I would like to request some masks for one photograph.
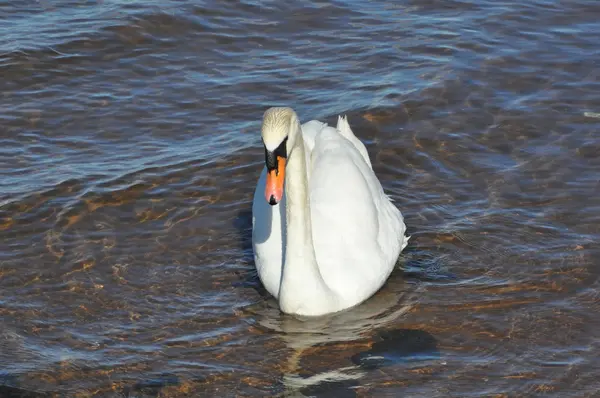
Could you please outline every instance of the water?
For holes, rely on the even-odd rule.
[[[296,2],[84,1],[0,2],[0,378],[0,393],[21,396],[327,396],[482,397],[527,396],[592,397],[600,387],[599,323],[600,153],[600,4],[593,0],[480,1],[322,2]],[[388,284],[375,297],[355,309],[319,320],[298,320],[281,314],[260,285],[254,270],[250,240],[251,198],[263,158],[258,129],[263,111],[271,105],[292,105],[303,121],[319,119],[334,123],[339,113],[347,114],[354,131],[365,142],[381,182],[405,216],[411,240]]]

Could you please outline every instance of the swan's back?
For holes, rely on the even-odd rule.
[[[367,165],[372,169],[372,165],[367,151],[364,145],[353,133],[345,116],[338,116],[337,128],[330,127],[325,123],[316,120],[312,120],[303,124],[302,129],[303,138],[305,143],[305,148],[308,160],[314,148],[316,138],[322,131],[327,130],[331,133],[335,132],[348,140],[360,154]],[[306,165],[310,165],[309,160]]]

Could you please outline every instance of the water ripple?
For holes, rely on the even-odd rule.
[[[600,238],[598,114],[600,110],[598,5],[589,1],[534,0],[526,3],[485,1],[323,2],[294,3],[244,1],[240,2],[74,1],[0,3],[0,63],[2,95],[0,142],[0,354],[0,395],[38,393],[156,396],[222,396],[224,391],[250,396],[297,395],[437,396],[441,393],[468,396],[554,395],[562,397],[597,392],[598,306],[597,242]],[[355,309],[318,320],[300,320],[282,315],[259,283],[252,259],[250,202],[262,160],[259,134],[260,118],[266,106],[293,105],[302,119],[316,118],[335,124],[338,113],[347,114],[355,132],[366,144],[381,183],[404,214],[412,238],[389,282],[375,297]]]

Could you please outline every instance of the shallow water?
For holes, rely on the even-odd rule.
[[[21,396],[370,396],[439,397],[525,396],[592,397],[600,387],[599,277],[600,195],[600,3],[588,0],[484,1],[318,2],[256,2],[72,1],[0,2],[0,389],[0,393]],[[292,105],[303,121],[319,119],[334,123],[339,113],[347,114],[355,133],[365,142],[381,182],[405,216],[411,240],[389,282],[376,296],[355,309],[314,321],[283,316],[258,283],[250,243],[251,196],[264,159],[258,131],[263,110],[272,105]]]

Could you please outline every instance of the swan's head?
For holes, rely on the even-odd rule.
[[[285,169],[287,158],[294,146],[297,131],[298,121],[296,114],[291,108],[285,107],[273,107],[264,112],[262,130],[262,138],[265,149],[265,159],[267,171],[267,176],[265,194],[265,198],[269,204],[274,205],[280,202],[283,196],[284,191]]]

